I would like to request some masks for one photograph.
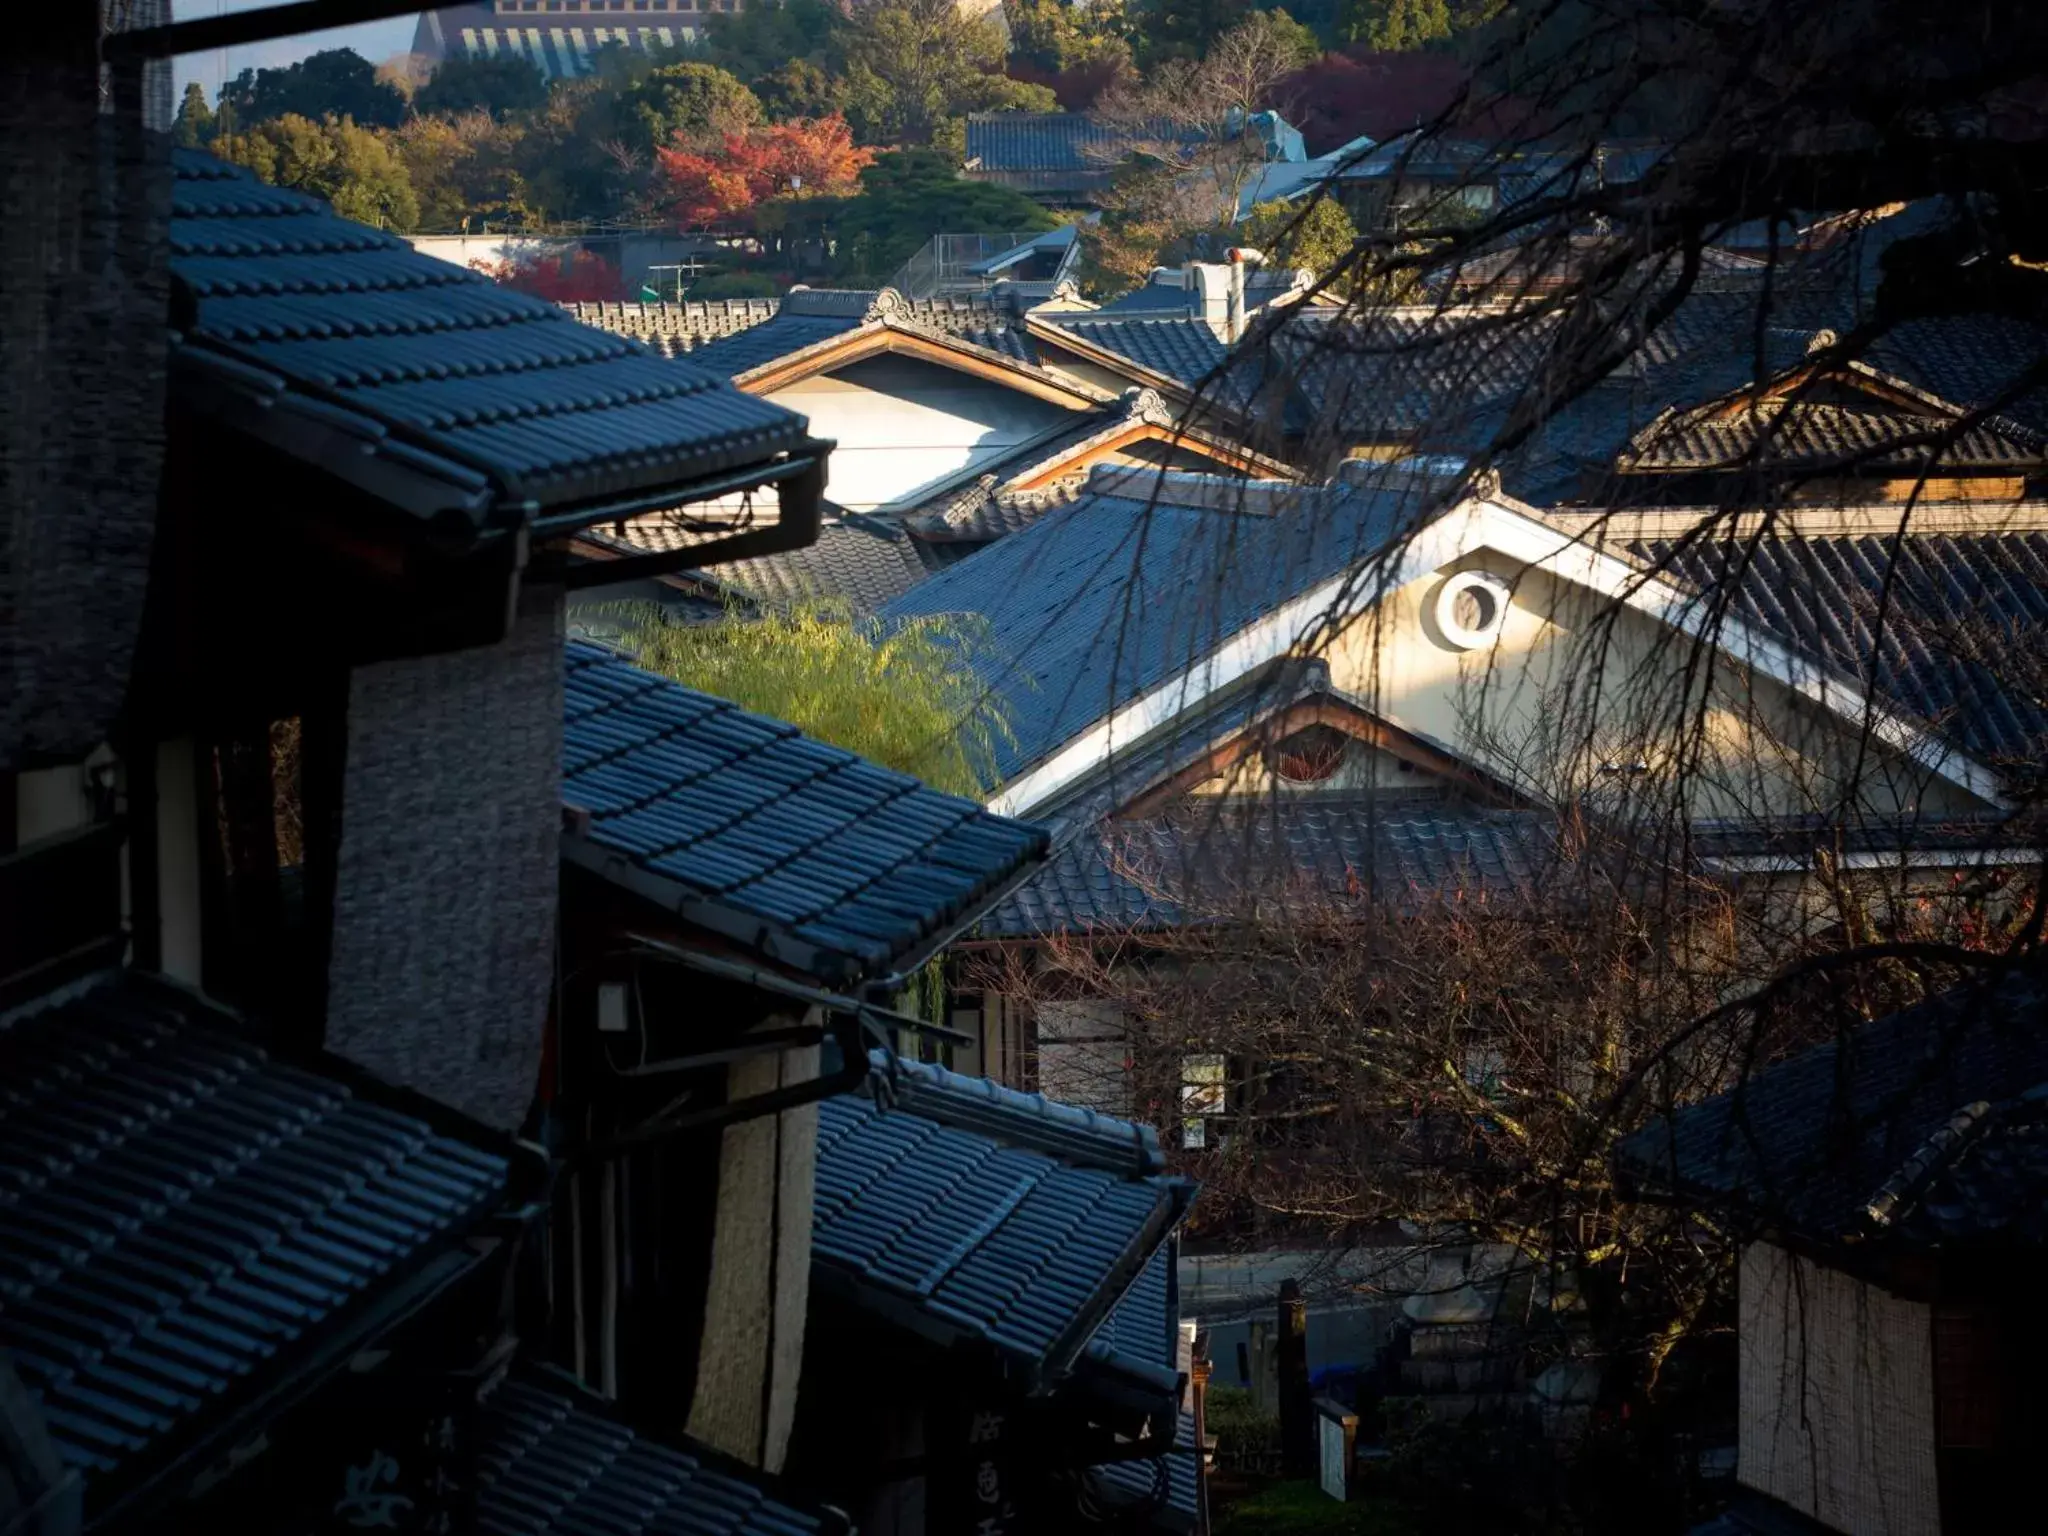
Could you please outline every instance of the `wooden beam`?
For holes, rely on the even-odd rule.
[[[1484,804],[1511,807],[1528,803],[1502,783],[1458,758],[1342,700],[1322,698],[1295,702],[1211,749],[1116,811],[1120,820],[1151,817],[1197,785],[1233,769],[1250,756],[1312,725],[1325,725],[1436,776],[1451,780]]]
[[[1113,398],[1101,392],[1005,363],[982,350],[883,324],[853,331],[842,337],[735,377],[735,383],[746,392],[760,396],[879,355],[904,356],[956,371],[1077,412],[1099,409]]]
[[[1121,451],[1145,441],[1184,449],[1256,479],[1297,481],[1300,477],[1292,467],[1206,434],[1196,434],[1151,421],[1135,420],[1113,435],[1080,444],[1069,452],[1006,484],[1005,489],[1017,491],[1038,490],[1075,475]]]

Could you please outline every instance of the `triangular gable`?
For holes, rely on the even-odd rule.
[[[1202,784],[1230,776],[1246,764],[1284,750],[1287,744],[1318,728],[1362,744],[1419,773],[1422,783],[1442,786],[1481,806],[1504,807],[1526,805],[1528,799],[1481,767],[1424,737],[1394,724],[1339,691],[1325,687],[1291,699],[1276,701],[1230,734],[1157,774],[1148,784],[1126,783],[1134,793],[1120,799],[1114,814],[1129,820],[1153,815]]]
[[[1073,411],[1095,410],[1115,399],[1109,392],[1030,364],[903,315],[887,314],[737,373],[733,382],[748,394],[765,395],[881,354],[912,358],[1005,387]]]
[[[1808,359],[1779,371],[1758,387],[1744,387],[1699,404],[1669,407],[1634,436],[1614,464],[1617,473],[1634,476],[1721,472],[1764,468],[1886,475],[1926,468],[1976,477],[1992,474],[2012,497],[2021,494],[2024,476],[2048,467],[2048,456],[2036,434],[1995,414],[1971,421],[1969,409],[1858,358],[1834,358],[1835,333],[1821,330],[1810,341]],[[1959,490],[1946,479],[1921,494],[1931,500]]]
[[[1012,473],[998,484],[1003,491],[1035,491],[1085,476],[1095,465],[1116,463],[1120,454],[1149,443],[1195,456],[1254,479],[1299,480],[1300,474],[1292,466],[1186,421],[1154,390],[1145,387],[1127,396],[1125,414],[1092,437],[1062,445],[1058,450]]]
[[[1114,758],[1226,690],[1233,689],[1329,633],[1333,617],[1348,619],[1370,610],[1384,593],[1395,591],[1476,553],[1493,552],[1521,567],[1573,584],[1714,647],[1733,664],[1762,674],[1980,801],[1996,806],[2006,803],[1997,774],[1916,720],[1872,696],[1859,679],[1738,616],[1701,601],[1699,592],[1576,537],[1482,485],[1483,494],[1457,501],[1411,532],[1400,547],[1364,558],[1382,562],[1377,581],[1358,582],[1358,562],[1226,635],[1198,662],[1143,690],[1019,771],[988,804],[1000,814],[1027,815],[1061,799]]]

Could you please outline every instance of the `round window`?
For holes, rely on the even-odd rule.
[[[1458,649],[1471,649],[1492,643],[1505,623],[1510,604],[1509,588],[1496,577],[1481,571],[1466,571],[1449,577],[1438,591],[1433,612],[1438,630],[1447,642]]]
[[[1349,737],[1331,727],[1316,723],[1292,734],[1270,748],[1269,759],[1273,771],[1283,780],[1295,783],[1311,783],[1325,781],[1334,775],[1344,760]]]

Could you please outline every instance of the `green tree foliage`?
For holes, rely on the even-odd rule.
[[[1141,0],[1135,20],[1140,62],[1148,65],[1163,58],[1200,58],[1217,38],[1239,24],[1259,8],[1250,0]]]
[[[1262,203],[1253,208],[1239,229],[1241,243],[1262,251],[1271,265],[1309,270],[1321,279],[1351,257],[1359,233],[1349,214],[1335,198],[1318,196],[1303,204],[1276,202]]]
[[[706,16],[702,57],[761,92],[763,80],[796,60],[818,67],[828,59],[843,19],[839,10],[825,0],[754,0],[742,10],[713,12]],[[805,111],[796,115],[815,116],[817,111]]]
[[[778,296],[780,286],[764,272],[735,271],[713,275],[691,284],[686,295],[692,300],[716,300],[742,298],[766,298]]]
[[[760,101],[746,85],[725,69],[695,60],[661,65],[619,98],[616,112],[617,138],[633,154],[645,158],[657,148],[741,134],[765,120]]]
[[[419,204],[406,167],[388,138],[341,117],[317,122],[297,114],[289,114],[238,133],[219,135],[212,150],[226,160],[251,168],[263,181],[300,190],[327,200],[342,217],[385,228],[410,231],[419,223]]]
[[[497,120],[479,108],[460,115],[415,116],[389,138],[406,169],[419,203],[418,228],[430,231],[454,231],[467,228],[519,229],[537,217],[525,179],[518,166],[523,134],[515,124]]]
[[[242,130],[289,115],[318,121],[329,116],[348,119],[364,127],[393,128],[403,121],[408,107],[403,93],[390,83],[378,79],[375,68],[352,49],[324,50],[286,67],[244,70],[223,88],[220,99],[223,112],[231,112],[235,125]]]
[[[816,63],[806,58],[791,58],[773,71],[756,79],[752,86],[771,120],[812,119],[844,112],[846,96],[841,82]]]
[[[598,77],[555,84],[543,109],[517,118],[518,140],[512,159],[535,214],[547,220],[574,220],[619,217],[645,201],[652,156],[622,158],[616,149],[618,90]]]
[[[930,150],[904,150],[882,156],[861,174],[862,192],[814,215],[828,227],[838,254],[836,280],[854,284],[883,284],[937,232],[1003,232],[1032,233],[1053,228],[1059,223],[1047,209],[1011,189],[967,181],[958,174],[956,161]]]
[[[657,613],[635,614],[627,624],[626,642],[639,665],[743,707],[795,725],[811,735],[954,794],[980,798],[998,784],[997,752],[1009,739],[1009,728],[971,664],[985,640],[975,629],[948,618],[921,618],[885,628],[830,603],[806,603],[756,618],[736,611],[711,624],[673,621]]]
[[[210,143],[216,130],[216,115],[207,100],[205,90],[198,81],[187,82],[173,126],[174,139],[181,147],[198,148]]]
[[[459,114],[482,109],[500,120],[511,113],[539,109],[547,99],[547,82],[538,70],[523,57],[506,56],[483,58],[452,58],[439,65],[431,79],[416,92],[413,100],[414,112],[424,115]]]
[[[1123,0],[1096,0],[1081,6],[1067,0],[1006,0],[1004,8],[1010,31],[1010,58],[1054,74],[1114,63],[1129,64],[1132,54],[1133,22]]]
[[[1407,51],[1449,40],[1457,28],[1450,0],[1348,0],[1339,24],[1339,31],[1346,41],[1362,44],[1379,51]]]
[[[989,20],[964,16],[951,0],[880,0],[857,11],[842,38],[847,115],[866,143],[958,148],[963,117],[972,112],[1009,110],[1056,111],[1058,102],[1049,89],[1012,80],[1002,72],[1008,49],[1001,29]]]

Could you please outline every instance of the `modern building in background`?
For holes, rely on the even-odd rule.
[[[661,52],[695,42],[703,31],[708,14],[744,10],[744,0],[483,0],[470,4],[423,10],[413,44],[413,53],[436,64],[452,58],[520,57],[528,60],[548,79],[579,77],[597,72],[596,54],[607,47],[620,47],[639,53]]]

